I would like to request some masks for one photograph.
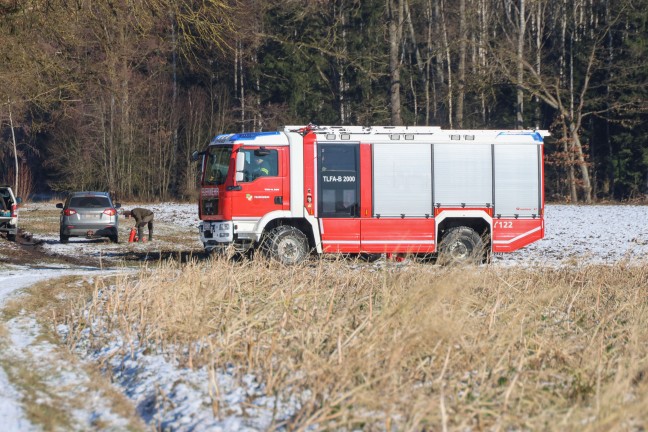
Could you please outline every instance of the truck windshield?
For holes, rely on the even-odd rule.
[[[205,184],[216,185],[221,185],[225,183],[225,181],[229,167],[232,150],[232,146],[209,146],[206,156],[204,182]]]

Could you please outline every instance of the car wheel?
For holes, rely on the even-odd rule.
[[[305,234],[297,228],[290,226],[279,226],[270,231],[262,242],[261,246],[261,250],[268,258],[273,259],[287,265],[292,265],[297,264],[305,260],[308,254],[308,240]]]
[[[12,241],[15,242],[16,240],[16,234],[7,234],[7,239],[8,241]]]
[[[116,235],[109,236],[110,241],[113,243],[118,243],[118,234],[114,234]]]
[[[60,233],[60,243],[64,244],[68,243],[69,240],[69,236],[65,235],[62,233]]]
[[[469,227],[461,226],[450,229],[443,237],[439,245],[438,263],[445,265],[453,265],[476,264],[481,263],[484,257],[485,250],[483,241],[476,231]]]

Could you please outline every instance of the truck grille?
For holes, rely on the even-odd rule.
[[[202,202],[202,214],[205,215],[214,215],[219,214],[218,211],[219,198],[210,198],[208,199],[203,199]]]

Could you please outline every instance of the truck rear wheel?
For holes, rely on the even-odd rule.
[[[484,256],[484,243],[481,238],[474,229],[464,226],[452,228],[443,236],[439,245],[439,250],[437,263],[445,265],[480,264]]]
[[[308,254],[308,240],[305,234],[295,227],[283,225],[272,229],[261,243],[261,251],[268,257],[287,265],[297,264],[305,260]]]
[[[360,253],[359,255],[358,253],[358,258],[363,261],[370,263],[372,263],[378,260],[382,257],[382,254],[370,253]]]

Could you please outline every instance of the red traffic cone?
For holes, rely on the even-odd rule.
[[[134,228],[132,228],[130,232],[129,239],[129,240],[127,241],[132,242],[136,241],[136,229]]]

